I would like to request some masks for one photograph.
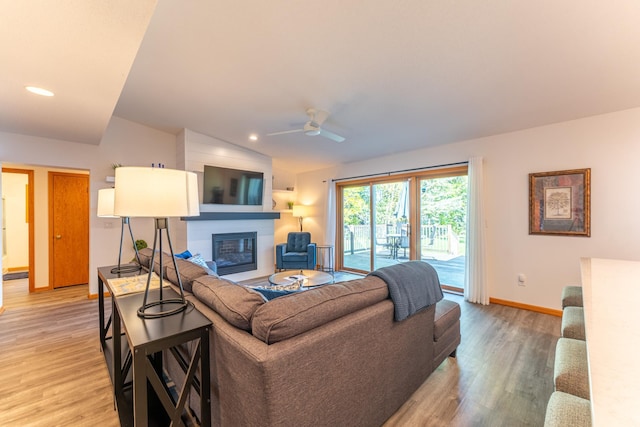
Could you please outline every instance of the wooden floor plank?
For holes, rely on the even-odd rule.
[[[3,282],[5,311],[0,317],[0,426],[119,426],[118,414],[114,411],[111,384],[99,345],[98,334],[98,313],[97,300],[89,300],[87,285],[62,288],[46,292],[28,294],[28,280],[14,280]]]
[[[0,426],[118,426],[118,418],[113,406],[110,381],[98,341],[98,301],[89,299],[86,285],[28,294],[28,280],[12,280],[4,283],[5,312],[0,315]],[[499,305],[481,306],[464,302],[462,298],[448,293],[446,297],[460,303],[462,310],[462,342],[458,350],[458,357],[445,360],[405,404],[385,423],[384,427],[417,426],[538,426],[543,425],[546,403],[553,389],[553,367],[554,351],[560,328],[560,318]],[[336,281],[347,280],[356,276],[336,272]],[[265,279],[256,279],[247,283],[258,284]]]
[[[462,309],[461,328],[462,342],[458,350],[456,359],[449,358],[432,374],[405,405],[410,405],[410,409],[402,408],[385,423],[385,427],[410,426],[543,426],[546,404],[553,389],[553,356],[560,329],[560,318],[553,316],[497,305],[481,306],[464,302],[462,297],[446,294],[446,298],[458,302]]]

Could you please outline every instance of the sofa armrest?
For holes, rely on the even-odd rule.
[[[317,247],[316,243],[311,243],[307,245],[307,265],[308,269],[310,269],[314,270],[316,267],[316,259]]]
[[[281,265],[282,267],[283,256],[286,252],[287,243],[282,243],[276,245],[276,265],[279,269]]]

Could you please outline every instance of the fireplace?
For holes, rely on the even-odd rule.
[[[212,239],[213,243],[212,258],[217,264],[217,272],[219,276],[253,270],[257,270],[256,242],[257,238],[257,232],[242,232],[236,233],[213,234]]]

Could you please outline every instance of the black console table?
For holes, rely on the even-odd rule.
[[[150,417],[148,391],[153,390],[155,398],[164,409],[165,420],[161,424],[181,425],[180,418],[186,405],[189,390],[194,389],[200,396],[201,415],[200,424],[209,427],[211,422],[210,405],[210,385],[209,332],[212,322],[190,305],[185,311],[164,318],[144,319],[137,316],[137,310],[142,304],[144,293],[137,293],[115,296],[109,286],[108,280],[112,278],[132,276],[141,273],[111,274],[111,266],[98,268],[98,279],[100,330],[100,342],[114,387],[114,399],[122,426],[148,426]],[[169,388],[162,373],[162,364],[163,350],[172,350],[166,353],[175,357],[186,374],[180,396],[174,399],[169,392]],[[184,360],[176,349],[179,345],[192,341],[197,345],[190,360]],[[104,289],[105,285],[112,296],[112,313],[110,319],[105,319],[104,308]],[[177,297],[177,293],[166,287],[163,292],[167,298]],[[158,289],[149,292],[149,299],[157,298]],[[195,375],[199,364],[202,374],[200,379]],[[111,325],[111,336],[107,335]]]

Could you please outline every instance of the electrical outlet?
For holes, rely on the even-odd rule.
[[[105,229],[109,229],[113,228],[113,223],[109,221],[108,221],[104,223],[104,227]]]
[[[521,286],[525,286],[526,280],[526,275],[522,273],[521,272],[518,276],[518,285]]]

